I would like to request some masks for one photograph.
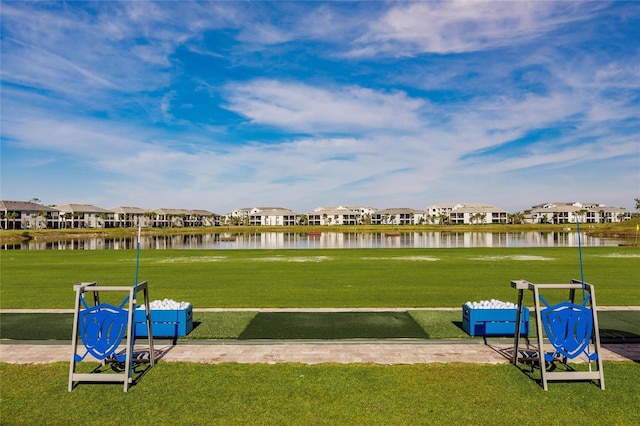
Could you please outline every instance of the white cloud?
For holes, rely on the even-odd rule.
[[[293,131],[317,133],[338,132],[352,133],[379,130],[412,130],[421,126],[419,111],[424,104],[422,100],[412,99],[402,92],[383,93],[360,87],[352,86],[333,89],[316,87],[300,83],[285,83],[273,80],[255,80],[247,83],[233,84],[227,87],[229,95],[229,109],[250,119],[253,123],[272,126]]]
[[[368,33],[359,38],[352,54],[356,56],[372,56],[378,54],[397,56],[403,56],[429,52],[442,54],[480,51],[532,41],[570,22],[578,22],[592,16],[602,6],[588,3],[548,2],[516,2],[455,0],[439,2],[434,1],[405,3],[391,9],[379,19],[370,24]]]

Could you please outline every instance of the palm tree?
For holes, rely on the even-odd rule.
[[[578,219],[583,223],[585,222],[585,215],[587,212],[587,210],[585,209],[581,209],[577,211],[576,210],[575,214]]]
[[[106,220],[109,218],[108,214],[104,213],[100,213],[102,214],[98,215],[99,221],[99,223],[101,227],[106,228]]]
[[[44,211],[38,211],[38,212],[35,216],[36,222],[35,224],[37,229],[46,229],[48,224],[47,217],[47,213]]]
[[[522,224],[524,221],[524,214],[520,212],[515,212],[517,213],[510,214],[508,215],[508,219],[511,224]]]
[[[11,221],[12,225],[12,229],[15,229],[15,219],[19,216],[18,212],[7,212],[4,216],[6,222]]]
[[[143,217],[147,218],[147,223],[151,225],[148,225],[152,227],[154,226],[154,222],[153,219],[156,215],[155,212],[151,211],[146,211],[143,213]]]
[[[75,228],[76,220],[78,221],[78,229],[80,226],[80,218],[83,217],[83,214],[79,212],[75,212],[71,214],[72,219],[71,224],[72,222],[72,228]]]

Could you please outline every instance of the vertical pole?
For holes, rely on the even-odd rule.
[[[590,298],[591,309],[593,317],[593,328],[595,352],[597,355],[597,362],[599,378],[599,383],[601,390],[605,389],[603,366],[602,358],[600,350],[600,340],[598,318],[597,313],[597,309],[595,297],[595,289],[593,285],[589,285],[588,288],[591,297]]]
[[[140,249],[141,229],[141,224],[139,224],[137,238],[137,242],[136,265],[135,278],[134,287],[137,289],[138,280],[139,276],[139,269]],[[135,297],[135,292],[134,294],[134,299]]]
[[[129,385],[133,380],[133,361],[132,363],[133,348],[135,337],[133,336],[134,332],[133,315],[135,307],[134,292],[136,288],[131,288],[129,291],[129,301],[128,322],[127,343],[124,368],[126,372],[124,375],[124,392],[128,392]]]
[[[150,309],[148,291],[148,286],[145,281],[144,294],[144,298],[146,317],[146,322],[147,328],[149,349],[150,365],[152,368],[155,364],[155,355],[154,351],[153,338],[152,325],[150,315]]]
[[[517,315],[515,327],[514,348],[512,364],[517,365],[519,347],[520,335],[520,320],[522,311],[523,289],[518,289]]]
[[[578,236],[579,260],[582,289],[582,296],[584,300],[585,295],[584,272],[583,268],[582,251],[581,237],[580,224],[579,219],[576,219],[577,228]],[[572,302],[573,304],[573,299]]]
[[[75,372],[76,361],[75,357],[77,352],[77,345],[78,323],[79,319],[80,295],[81,290],[78,286],[76,289],[76,297],[74,309],[74,319],[72,335],[72,346],[70,366],[69,371],[69,375],[68,390],[70,393],[73,389],[73,380]]]
[[[536,312],[537,339],[538,341],[538,356],[540,367],[542,384],[545,391],[548,390],[547,379],[546,361],[544,351],[544,347],[543,336],[544,330],[542,322],[539,299],[539,291],[537,285],[533,285],[534,300],[534,304]]]
[[[131,379],[133,376],[133,362],[131,362],[131,356],[133,353],[133,346],[135,343],[135,327],[133,323],[134,319],[134,314],[137,302],[137,294],[139,274],[140,244],[141,226],[140,222],[138,228],[136,255],[136,263],[135,280],[129,306],[129,330],[128,334],[127,357],[128,366],[124,367],[128,369],[128,375]],[[148,316],[148,305],[146,305],[145,310],[147,314],[147,323],[149,323]],[[128,387],[125,385],[125,393]]]

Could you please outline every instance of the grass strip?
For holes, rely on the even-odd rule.
[[[295,364],[227,364],[211,365],[160,362],[125,394],[120,384],[82,384],[67,393],[68,362],[43,365],[13,365],[0,363],[0,373],[4,384],[0,389],[2,407],[0,422],[5,425],[61,424],[212,425],[280,424],[296,425],[363,424],[403,425],[408,424],[559,424],[571,419],[579,423],[625,425],[640,423],[640,381],[640,364],[629,362],[605,362],[604,367],[607,389],[603,391],[591,383],[551,383],[547,392],[513,365],[429,364],[385,366],[361,364],[340,365],[336,364],[307,365]]]

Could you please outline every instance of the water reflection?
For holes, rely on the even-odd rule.
[[[262,232],[258,233],[224,233],[193,235],[145,236],[141,237],[141,249],[276,249],[341,248],[459,248],[482,247],[523,247],[578,246],[578,236],[577,232],[521,232],[517,233],[465,232],[417,232],[395,233],[365,232],[315,232],[303,233],[281,232]],[[135,249],[137,245],[135,238],[120,237],[111,238],[88,237],[55,241],[30,241],[13,244],[2,244],[2,250],[20,249],[25,250],[110,250]],[[581,242],[583,246],[616,246],[623,241],[609,238],[591,237],[581,234]]]

